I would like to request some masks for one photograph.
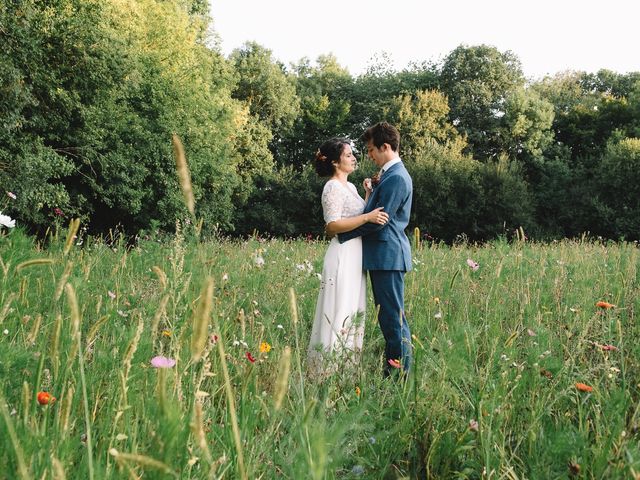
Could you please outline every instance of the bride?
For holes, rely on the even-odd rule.
[[[347,181],[349,174],[356,169],[356,161],[349,141],[341,138],[332,138],[322,144],[316,154],[315,163],[316,172],[323,177],[330,177],[324,187],[321,199],[327,235],[333,237],[324,258],[323,270],[308,353],[308,373],[311,378],[322,379],[346,363],[356,364],[359,360],[364,334],[364,318],[366,307],[366,283],[362,265],[362,239],[358,237],[341,244],[334,235],[352,230],[366,223],[386,224],[389,216],[382,211],[383,206],[363,215],[365,204],[371,192],[370,178],[363,182],[367,198],[362,199],[353,184]]]

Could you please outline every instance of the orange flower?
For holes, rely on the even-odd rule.
[[[596,304],[597,307],[604,309],[608,309],[615,308],[615,305],[612,304],[604,301],[598,301]]]
[[[356,396],[358,396],[359,397],[361,393],[361,389],[357,386],[355,388],[355,392]]]
[[[54,403],[56,400],[55,396],[54,398],[50,393],[47,392],[41,391],[37,393],[37,400],[40,405],[45,405]]]
[[[578,382],[575,385],[578,390],[584,392],[591,392],[593,391],[593,387],[590,386],[583,383]]]
[[[271,345],[267,342],[265,341],[261,343],[259,349],[261,353],[266,353],[270,352],[271,348]]]
[[[163,330],[161,334],[163,335],[161,336],[170,337],[171,335],[171,331],[167,330]]]

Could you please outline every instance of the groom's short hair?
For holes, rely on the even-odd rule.
[[[366,130],[362,136],[362,140],[366,145],[370,140],[375,147],[379,148],[385,143],[389,144],[394,153],[398,151],[400,140],[400,135],[397,129],[392,125],[386,122],[380,122]]]

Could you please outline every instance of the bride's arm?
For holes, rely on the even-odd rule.
[[[382,211],[384,207],[379,207],[369,212],[354,217],[344,218],[330,222],[326,225],[325,230],[328,236],[332,237],[339,233],[347,232],[359,227],[367,223],[373,223],[383,225],[388,221],[388,215]]]

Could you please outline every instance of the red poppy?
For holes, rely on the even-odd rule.
[[[596,304],[597,307],[604,309],[610,309],[615,307],[616,306],[612,304],[604,301],[598,301]]]
[[[54,398],[50,393],[47,392],[41,391],[37,393],[37,400],[40,405],[45,405],[54,403],[56,400],[55,396]]]
[[[256,359],[252,356],[250,352],[246,352],[246,357],[251,363],[255,363]]]
[[[590,386],[583,383],[578,382],[575,385],[578,390],[584,392],[591,392],[593,391],[593,387]]]

